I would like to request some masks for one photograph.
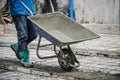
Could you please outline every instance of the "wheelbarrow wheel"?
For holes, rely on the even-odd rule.
[[[70,66],[70,64],[74,65],[75,59],[76,58],[71,55],[71,51],[69,49],[65,48],[63,48],[60,52],[59,50],[58,57],[58,61],[60,65],[64,71],[70,71],[74,68]]]

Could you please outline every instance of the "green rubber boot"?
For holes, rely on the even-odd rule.
[[[21,59],[21,57],[19,55],[19,50],[18,43],[14,43],[16,44],[11,45],[11,49],[15,52],[16,56],[20,61]]]
[[[24,67],[29,68],[33,67],[33,63],[32,65],[29,61],[29,51],[27,50],[25,51],[20,51],[19,53],[21,58],[21,62]]]

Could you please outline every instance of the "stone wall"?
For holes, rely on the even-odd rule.
[[[105,24],[120,24],[120,0],[72,0],[74,1],[74,5],[75,13],[77,17],[78,18],[76,18],[78,22],[83,23],[97,23],[98,25],[98,23],[102,24],[100,23]],[[58,7],[60,10],[66,8],[66,6],[69,10],[69,0],[57,0],[58,6]],[[38,1],[44,2],[44,0],[40,0]]]
[[[97,23],[108,24],[115,24],[120,25],[120,0],[73,0],[74,4],[74,7],[76,16],[77,22],[84,23],[95,23],[99,24]],[[60,9],[64,10],[65,13],[65,10],[69,9],[69,0],[56,0],[58,8],[58,10],[62,10]],[[44,1],[46,0],[35,0],[37,6],[36,8],[39,14],[40,12],[41,14],[41,7],[42,9],[45,3]],[[1,2],[5,2],[7,0],[0,0],[0,5],[1,3]]]
[[[74,4],[75,12],[76,12],[78,21],[81,22],[97,23],[112,24],[120,24],[119,20],[120,20],[119,16],[120,17],[119,13],[120,15],[119,9],[120,11],[119,5],[120,5],[119,1],[120,2],[119,0],[91,0],[93,1],[89,0],[74,0]]]

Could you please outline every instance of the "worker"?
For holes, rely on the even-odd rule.
[[[58,11],[57,2],[57,0],[44,0],[45,2],[45,3],[42,9],[42,13],[48,13]]]
[[[34,40],[35,38],[36,40],[37,35],[37,31],[34,23],[32,22],[30,22],[32,21],[28,19],[28,16],[33,15],[37,14],[36,13],[35,9],[34,0],[8,0],[10,7],[10,13],[12,17],[15,24],[15,27],[17,31],[18,42],[15,42],[17,43],[11,45],[11,49],[15,52],[16,56],[21,62],[23,66],[28,68],[33,67],[33,65],[29,60],[29,55],[28,44]]]

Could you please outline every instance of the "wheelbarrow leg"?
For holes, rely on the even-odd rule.
[[[38,57],[38,58],[42,59],[53,58],[57,56],[55,55],[51,56],[47,56],[41,57],[39,53],[39,48],[42,47],[53,45],[51,44],[41,45],[40,47],[40,43],[42,38],[40,35],[39,38],[37,48],[36,53]]]

